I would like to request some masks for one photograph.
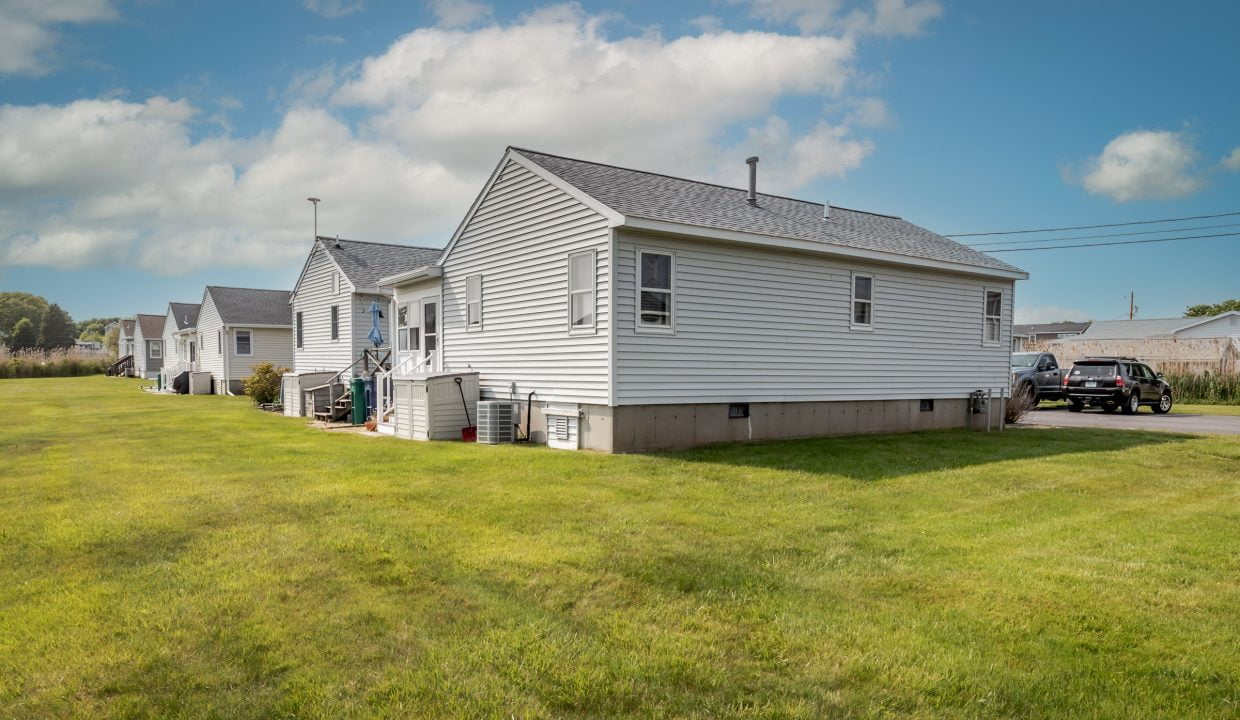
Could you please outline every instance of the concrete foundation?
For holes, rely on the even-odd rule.
[[[619,406],[581,405],[580,444],[582,449],[618,453],[681,449],[723,442],[739,442],[957,428],[986,429],[987,414],[971,414],[969,400],[937,398],[933,402],[933,409],[921,410],[921,400],[900,400],[750,403],[748,418],[729,418],[729,404],[696,404]],[[526,403],[518,402],[521,430],[530,433],[532,443],[546,443],[547,422],[541,410],[547,404],[535,400],[533,413],[527,413]],[[990,417],[992,429],[998,430],[1002,419],[1003,399],[995,397]]]

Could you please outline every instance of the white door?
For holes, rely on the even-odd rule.
[[[420,344],[422,357],[428,359],[424,367],[428,371],[437,371],[441,369],[440,356],[440,336],[439,295],[421,299],[421,340]]]
[[[403,374],[408,372],[416,366],[419,372],[437,371],[442,368],[439,359],[440,339],[440,298],[437,292],[403,299],[397,306],[396,317],[396,357]]]

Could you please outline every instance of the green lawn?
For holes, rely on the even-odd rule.
[[[1172,407],[1172,415],[1177,413],[1184,414],[1219,415],[1230,416],[1240,416],[1240,405],[1206,405],[1178,404]]]
[[[609,456],[526,447],[420,443],[309,430],[303,422],[253,411],[245,399],[159,396],[138,392],[134,382],[97,378],[0,382],[0,717],[260,717],[1127,718],[1238,717],[1240,694],[1240,439],[1137,432],[1031,429],[989,434],[946,432],[719,447],[680,454]]]

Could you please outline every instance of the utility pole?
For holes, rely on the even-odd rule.
[[[314,237],[316,240],[318,236],[317,229],[317,206],[321,199],[317,197],[308,197],[307,200],[313,204],[314,208]]]
[[[1130,291],[1130,302],[1129,315],[1128,319],[1133,321],[1135,314],[1136,309],[1135,302],[1135,291]]]

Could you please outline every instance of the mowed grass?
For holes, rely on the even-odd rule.
[[[97,378],[0,381],[0,707],[0,717],[237,717],[1136,718],[1237,717],[1240,704],[1240,439],[1132,432],[1031,429],[998,433],[941,432],[717,447],[679,454],[610,456],[526,447],[420,443],[311,430],[303,422],[254,411],[245,399],[157,396],[139,392],[132,381]]]

